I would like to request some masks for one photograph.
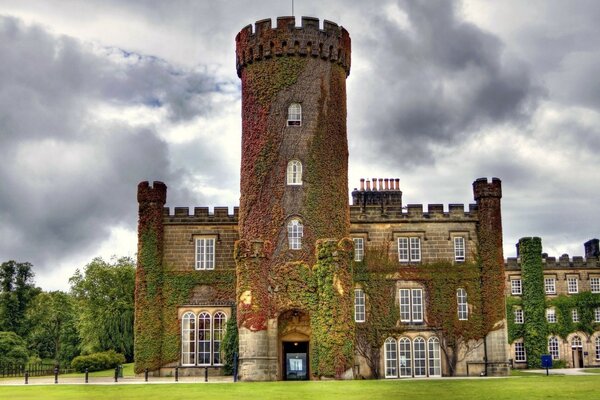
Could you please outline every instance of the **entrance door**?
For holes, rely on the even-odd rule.
[[[308,380],[309,375],[308,366],[308,347],[309,342],[305,341],[306,342],[283,342],[283,380]]]
[[[574,336],[572,339],[571,344],[572,348],[573,366],[575,368],[583,368],[583,347],[581,339],[579,336]]]

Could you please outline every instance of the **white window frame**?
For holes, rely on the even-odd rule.
[[[299,250],[302,248],[303,226],[301,220],[297,218],[294,218],[289,221],[287,226],[288,230],[288,241],[289,249],[294,250]]]
[[[413,342],[413,355],[414,377],[427,377],[427,364],[426,343],[424,338],[420,337],[416,337]]]
[[[354,318],[355,322],[359,322],[360,323],[365,322],[366,318],[365,306],[366,302],[364,290],[360,289],[355,289],[354,294],[355,294],[354,299]]]
[[[576,323],[579,322],[579,317],[578,310],[575,308],[574,308],[571,310],[572,322]]]
[[[399,288],[400,317],[401,322],[412,323],[423,323],[423,289],[419,288]]]
[[[467,293],[464,288],[460,288],[456,290],[457,304],[457,308],[458,320],[468,320],[469,315],[468,304]]]
[[[212,340],[213,338],[212,357],[212,361],[213,365],[223,365],[221,354],[221,345],[224,338],[226,327],[227,321],[227,317],[225,313],[219,311],[214,313],[212,327],[213,331]]]
[[[398,237],[398,257],[399,261],[404,263],[413,262],[421,262],[421,241],[420,237],[416,237]]]
[[[600,323],[600,307],[596,307],[594,310],[594,322],[599,323]]]
[[[441,377],[441,355],[439,341],[438,337],[432,337],[428,339],[428,353],[429,377]]]
[[[412,343],[410,339],[406,337],[403,337],[398,340],[398,348],[399,370],[399,377],[412,377]]]
[[[552,357],[554,359],[559,359],[560,357],[560,351],[559,342],[557,337],[551,336],[548,340],[548,352]]]
[[[398,356],[398,350],[397,343],[395,339],[390,337],[385,340],[384,347],[385,376],[387,378],[397,378],[398,374],[397,366]]]
[[[567,277],[567,292],[570,294],[574,294],[578,293],[578,278],[576,277]]]
[[[181,357],[181,364],[187,366],[195,365],[196,361],[196,315],[191,312],[187,312],[182,316],[181,333],[181,340],[182,344]]]
[[[301,161],[295,159],[289,161],[287,167],[286,173],[287,179],[287,185],[294,185],[299,186],[303,184],[302,179],[303,168]]]
[[[592,293],[600,293],[600,277],[591,277],[590,280],[590,289]]]
[[[556,323],[557,321],[556,313],[555,309],[551,308],[547,308],[546,311],[546,319],[548,323]]]
[[[354,246],[354,261],[358,262],[363,261],[364,257],[364,238],[353,238]]]
[[[458,237],[454,237],[454,260],[457,262],[464,262],[465,260],[466,251],[465,242],[465,238],[461,236],[456,236]]]
[[[523,342],[516,342],[514,343],[515,347],[515,362],[525,362],[527,361],[526,354],[526,350]]]
[[[595,342],[595,358],[596,360],[600,360],[600,336],[597,336]]]
[[[515,309],[514,310],[514,323],[517,324],[523,324],[524,322],[524,318],[523,309],[521,308],[517,308]]]
[[[545,294],[556,294],[556,279],[553,277],[546,277],[548,278],[544,278],[544,282]]]
[[[287,125],[290,126],[301,126],[302,124],[302,107],[300,103],[291,103],[288,108],[287,119]]]
[[[522,295],[522,283],[520,278],[513,278],[515,279],[511,279],[511,295]]]
[[[215,270],[216,237],[214,237],[199,236],[195,238],[195,270]]]

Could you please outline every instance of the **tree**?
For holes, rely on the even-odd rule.
[[[41,290],[33,285],[33,277],[32,266],[29,262],[19,263],[11,260],[3,263],[0,267],[0,331],[11,331],[16,333],[20,336],[24,336],[28,329],[25,325],[24,317],[27,307],[31,301]]]
[[[26,337],[29,349],[42,358],[50,358],[61,364],[70,362],[78,354],[79,342],[79,337],[76,326],[77,315],[75,311],[74,299],[69,294],[59,291],[43,292],[34,298],[26,314],[26,325],[30,328]]]
[[[109,263],[100,258],[96,258],[84,268],[83,274],[79,270],[70,278],[71,292],[76,300],[79,312],[77,324],[81,340],[80,348],[84,354],[112,350],[125,355],[128,361],[133,360],[133,329],[134,309],[135,263],[131,258],[123,257],[118,259],[114,258]]]
[[[28,354],[25,341],[14,332],[10,332],[0,331],[0,368],[15,365],[22,365],[26,363],[28,359]]]

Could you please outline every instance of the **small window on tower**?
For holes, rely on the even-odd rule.
[[[298,219],[292,219],[288,224],[287,229],[288,227],[288,235],[289,249],[294,250],[301,250],[301,242],[303,235],[303,227],[302,222]]]
[[[302,185],[302,165],[300,161],[296,160],[293,160],[288,163],[287,170],[287,185]]]
[[[302,109],[300,104],[298,103],[291,103],[288,109],[288,115],[287,122],[288,126],[299,126],[301,125],[302,115]]]

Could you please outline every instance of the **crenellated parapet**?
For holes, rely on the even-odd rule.
[[[543,254],[542,261],[543,270],[556,270],[571,269],[575,270],[580,269],[600,269],[600,258],[596,257],[589,258],[585,258],[581,256],[575,256],[571,257],[564,253],[561,257],[549,257]],[[505,262],[505,266],[506,270],[516,271],[521,270],[521,259],[516,257],[508,257]]]
[[[352,223],[361,222],[402,222],[415,221],[432,222],[436,221],[445,222],[451,221],[472,222],[477,221],[477,204],[469,204],[467,211],[464,204],[448,204],[446,211],[443,204],[428,204],[425,211],[423,204],[409,204],[405,207],[399,206],[394,206],[368,205],[364,206],[358,205],[354,205],[350,206],[350,219]]]
[[[500,199],[502,197],[502,193],[501,180],[494,177],[491,182],[488,182],[487,178],[479,178],[473,182],[473,189],[475,201],[477,201],[483,198],[496,198]]]
[[[241,30],[236,37],[236,66],[237,72],[240,77],[242,69],[249,64],[274,57],[298,56],[319,58],[341,65],[349,76],[351,61],[351,41],[348,32],[343,28],[332,22],[324,20],[322,30],[319,26],[319,19],[311,17],[302,17],[302,23],[300,27],[295,27],[295,16],[278,17],[276,27],[272,27],[271,19],[260,20],[255,23],[254,30],[252,25],[248,25]]]
[[[189,207],[175,207],[173,210],[168,207],[164,207],[162,211],[163,219],[163,223],[168,224],[197,224],[201,223],[206,224],[236,224],[237,226],[239,215],[239,207],[233,207],[233,213],[229,213],[229,207],[224,207],[214,206],[212,214],[208,207],[195,207],[191,213]]]

